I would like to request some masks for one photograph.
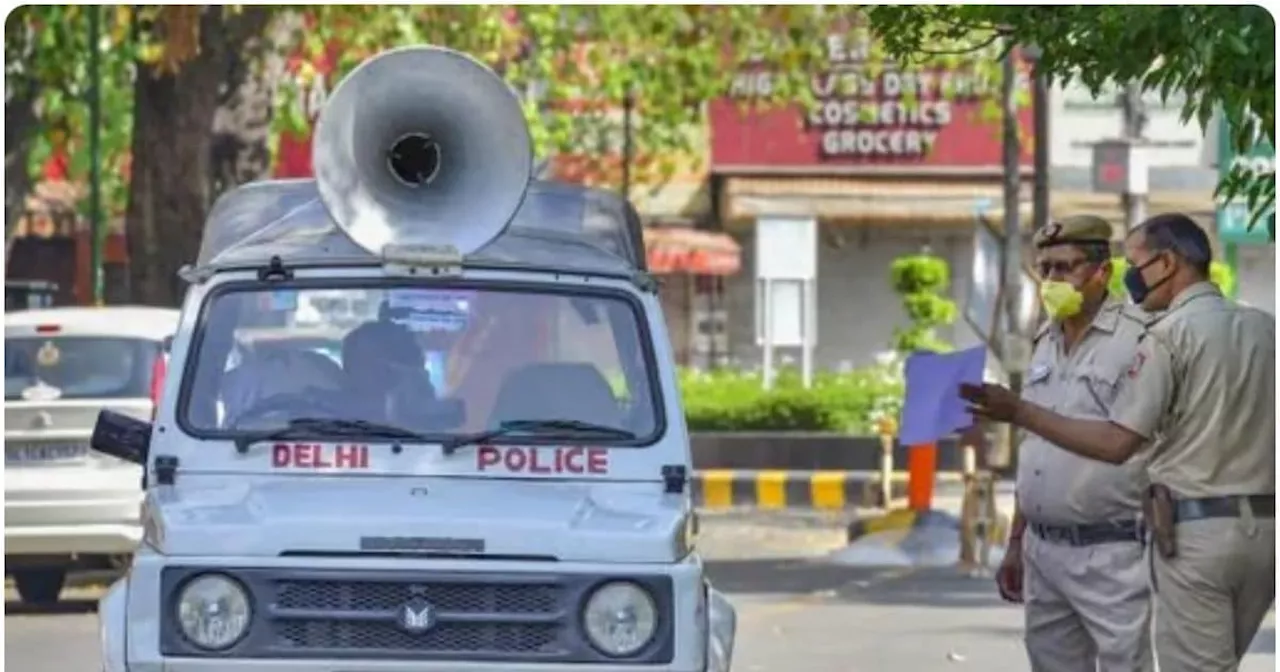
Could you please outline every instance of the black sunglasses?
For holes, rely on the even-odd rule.
[[[1056,273],[1060,275],[1067,275],[1084,265],[1089,263],[1088,259],[1083,257],[1073,260],[1069,260],[1040,261],[1037,265],[1037,269],[1041,277],[1048,277]]]

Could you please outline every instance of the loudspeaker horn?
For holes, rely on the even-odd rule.
[[[387,245],[453,245],[462,255],[478,250],[503,232],[523,202],[533,171],[532,140],[516,94],[495,72],[466,54],[437,46],[414,46],[386,51],[360,64],[335,88],[318,117],[313,142],[313,165],[319,194],[332,219],[360,246],[377,254]]]

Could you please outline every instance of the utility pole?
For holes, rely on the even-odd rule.
[[[1141,86],[1137,80],[1127,83],[1121,97],[1121,106],[1123,118],[1123,139],[1129,143],[1131,148],[1131,156],[1137,158],[1140,154],[1139,146],[1143,143],[1145,129],[1148,119],[1143,100]],[[1131,230],[1146,219],[1146,194],[1128,193],[1128,189],[1121,197],[1125,219],[1126,231]],[[1144,160],[1130,160],[1130,170],[1148,170]]]
[[[1004,235],[1005,250],[1003,276],[1003,296],[1006,319],[1002,349],[1006,371],[1011,373],[1020,368],[1018,347],[1013,343],[1020,337],[1018,288],[1021,280],[1021,251],[1022,241],[1020,215],[1021,169],[1020,162],[1021,148],[1016,90],[1018,76],[1015,51],[1011,49],[1003,64],[1002,91],[1002,144]],[[1011,378],[1010,382],[1017,391],[1017,381]]]
[[[1021,183],[1021,147],[1018,108],[1016,95],[1018,80],[1016,48],[1010,48],[1002,64],[1001,110],[1003,186],[1003,263],[1000,295],[1003,301],[1003,328],[997,328],[1001,362],[1010,390],[1017,394],[1021,394],[1023,360],[1027,358],[1027,348],[1020,324],[1020,300],[1022,236],[1020,217]],[[1002,428],[994,437],[991,466],[1001,469],[1012,468],[1016,463],[1012,432]]]
[[[101,306],[104,302],[103,253],[104,236],[101,197],[101,92],[100,59],[101,6],[89,6],[89,89],[88,96],[89,118],[90,190],[89,216],[90,220],[90,277],[93,305]]]
[[[631,188],[631,168],[633,161],[633,123],[634,95],[629,85],[623,103],[623,135],[621,189],[622,196],[629,201]]]
[[[1032,101],[1034,118],[1034,159],[1033,218],[1034,228],[1038,230],[1046,226],[1049,221],[1050,136],[1048,102],[1048,80],[1044,75],[1037,59],[1034,64]]]

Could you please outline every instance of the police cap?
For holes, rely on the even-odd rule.
[[[1111,245],[1112,227],[1107,220],[1095,215],[1082,214],[1054,220],[1034,233],[1033,244],[1037,249],[1061,245],[1080,245],[1084,246]]]

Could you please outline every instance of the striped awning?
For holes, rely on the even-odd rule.
[[[647,262],[650,271],[656,274],[686,273],[698,275],[731,275],[737,273],[741,266],[741,248],[728,234],[680,227],[647,227],[644,232]]]
[[[841,176],[831,177],[730,177],[722,196],[722,209],[730,223],[750,222],[761,216],[794,216],[813,217],[832,223],[863,224],[920,224],[969,225],[980,210],[988,217],[1000,218],[1003,211],[1002,187],[997,180],[891,179],[877,179]],[[1031,216],[1030,183],[1024,183],[1020,206],[1025,220]]]

